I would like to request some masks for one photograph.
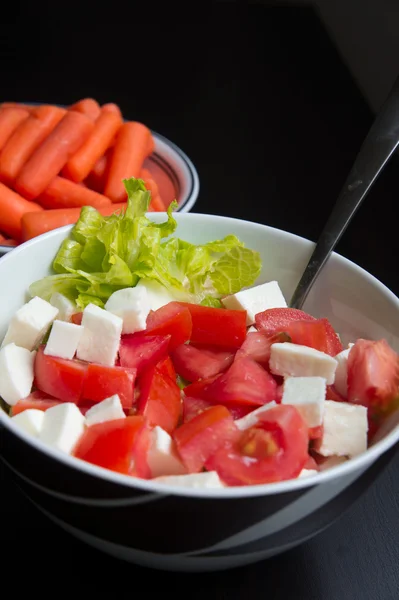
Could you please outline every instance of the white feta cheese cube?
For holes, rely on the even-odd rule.
[[[177,300],[163,285],[154,280],[150,279],[140,279],[135,289],[145,288],[147,292],[147,298],[149,303],[150,309],[154,311],[171,302]]]
[[[235,420],[235,424],[238,429],[242,431],[247,429],[256,425],[258,421],[258,416],[273,407],[277,405],[275,401],[272,401],[254,410],[240,419]]]
[[[160,427],[156,426],[150,433],[150,445],[147,456],[147,461],[153,477],[179,475],[187,474],[187,470],[182,463],[174,449],[173,445],[173,441],[170,435]]]
[[[298,478],[300,478],[312,476],[317,474],[318,472],[317,470],[311,469],[305,469],[304,467],[298,476]]]
[[[283,389],[282,404],[288,404],[296,407],[306,422],[309,428],[316,427],[322,424],[323,420],[326,392],[326,379],[321,377],[287,377],[284,382]]]
[[[223,305],[228,309],[243,310],[247,310],[247,325],[252,325],[255,321],[255,315],[267,309],[276,308],[286,308],[287,304],[279,286],[277,281],[272,281],[244,290],[228,296],[222,299]]]
[[[7,404],[14,405],[21,399],[25,398],[30,394],[34,377],[34,361],[36,352],[31,352],[25,348],[17,346],[15,343],[11,343],[0,349],[0,395]]]
[[[92,426],[92,425],[109,421],[126,418],[126,416],[123,410],[119,396],[116,394],[92,406],[86,413],[85,417],[87,426]]]
[[[105,304],[105,309],[115,315],[119,316],[123,321],[123,325],[122,334],[130,334],[135,332],[144,330],[146,327],[146,320],[151,308],[147,290],[144,286],[119,290],[113,293]]]
[[[192,474],[182,475],[161,476],[153,479],[153,481],[174,486],[179,486],[187,488],[223,488],[225,487],[223,483],[220,479],[216,471],[210,471],[208,472],[204,472]]]
[[[35,409],[28,409],[12,417],[12,421],[16,423],[23,430],[33,436],[38,437],[42,429],[44,418],[44,411],[39,410]]]
[[[83,330],[82,326],[55,319],[47,343],[44,349],[44,354],[62,358],[65,359],[72,359],[76,352]]]
[[[123,322],[121,318],[93,304],[88,304],[83,311],[82,323],[83,331],[77,349],[77,358],[90,362],[94,362],[108,366],[114,366],[117,357],[123,325]]]
[[[325,403],[325,410],[323,426],[323,437],[315,441],[314,450],[323,456],[344,456],[353,457],[366,451],[367,447],[367,434],[368,430],[367,409],[363,406],[346,403],[327,400]]]
[[[31,351],[38,345],[53,321],[57,317],[58,309],[39,297],[34,297],[17,311],[11,320],[3,342],[2,346],[12,343]]]
[[[288,342],[276,343],[271,345],[271,354],[269,363],[270,369],[274,374],[286,377],[311,377],[316,376],[325,378],[328,386],[334,383],[335,372],[338,364],[334,357],[328,355],[313,348]]]
[[[338,354],[334,357],[337,361],[337,369],[336,369],[334,385],[339,394],[341,394],[345,399],[347,396],[348,388],[347,384],[348,368],[348,359],[351,346]]]
[[[45,410],[42,429],[39,435],[39,439],[47,444],[64,452],[70,454],[73,450],[84,431],[85,422],[85,418],[77,406],[73,403],[63,403]]]
[[[58,313],[57,318],[63,321],[70,321],[72,315],[79,311],[75,303],[59,292],[54,292],[50,298],[50,304],[58,309]]]

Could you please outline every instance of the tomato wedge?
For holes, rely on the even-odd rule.
[[[86,429],[73,452],[74,456],[93,464],[108,469],[124,474],[130,475],[134,474],[135,466],[135,444],[138,434],[144,426],[144,419],[140,416],[133,416],[93,425]]]
[[[71,360],[63,359],[44,354],[44,345],[39,347],[36,355],[34,367],[35,383],[36,387],[54,398],[67,402],[71,402],[78,403],[81,397],[84,381],[87,371],[88,364],[77,360]]]
[[[286,328],[287,333],[291,337],[292,343],[308,346],[335,357],[343,348],[338,336],[328,320],[323,318],[313,321],[307,321],[303,320],[291,322]]]
[[[340,402],[345,402],[347,401],[336,389],[334,385],[328,385],[326,388],[326,399],[329,400]]]
[[[73,314],[72,313],[70,320],[73,323],[79,325],[81,325],[82,320],[83,316],[83,312],[78,312]]]
[[[15,405],[11,407],[11,415],[14,416],[24,411],[29,409],[33,409],[45,411],[49,408],[61,404],[61,401],[55,399],[40,391],[35,391],[25,398],[18,401]]]
[[[201,399],[188,396],[183,398],[183,423],[188,421],[208,408],[216,405],[216,403]],[[228,404],[223,405],[229,410],[234,420],[240,419],[250,413],[255,407],[250,405]]]
[[[180,418],[182,407],[182,403],[180,389],[175,381],[155,367],[147,370],[141,377],[140,382],[140,394],[138,404],[138,413],[144,415],[147,423],[151,426],[159,426],[170,434],[176,428]]]
[[[246,324],[246,311],[240,310],[231,310],[204,306],[188,303],[178,303],[189,310],[192,320],[192,331],[190,339],[193,344],[198,344],[221,347],[231,349],[237,349],[241,346],[245,339],[247,331]]]
[[[206,461],[221,447],[232,440],[237,434],[237,430],[232,417],[227,408],[223,406],[213,406],[200,413],[189,421],[175,430],[173,437],[180,457],[190,473],[195,473],[201,471]]]
[[[82,400],[87,401],[91,401],[97,403],[115,394],[119,396],[123,408],[128,409],[132,407],[134,395],[134,385],[136,377],[136,369],[129,369],[117,366],[105,366],[100,364],[90,363],[87,368],[87,372],[82,391]]]
[[[253,332],[248,333],[244,342],[236,354],[235,360],[245,357],[250,358],[265,368],[268,368],[270,356],[270,349],[272,344],[275,343],[290,342],[291,340],[290,336],[284,332],[280,332],[269,334],[263,331]]]
[[[186,380],[190,382],[194,382],[200,379],[205,379],[218,374],[227,369],[232,363],[234,359],[234,352],[221,350],[221,349],[209,347],[200,347],[189,344],[181,344],[170,354],[177,373]]]
[[[301,310],[289,308],[276,308],[272,309],[268,309],[255,315],[255,325],[258,330],[262,330],[271,333],[286,331],[289,324],[295,321],[301,320],[302,321],[315,321],[316,318]]]
[[[156,366],[157,371],[164,375],[165,377],[169,377],[173,382],[176,382],[176,377],[177,377],[175,369],[172,361],[170,357],[171,356],[166,356],[166,357],[159,361]]]
[[[242,432],[238,439],[229,446],[222,447],[206,461],[205,466],[207,470],[216,470],[223,481],[230,485],[252,485],[275,482],[297,477],[308,460],[308,429],[305,422],[296,408],[289,405],[279,405],[259,415],[257,425]]]
[[[140,334],[130,334],[122,336],[119,351],[120,365],[124,367],[135,368],[138,376],[149,367],[153,366],[167,354],[169,344],[170,336],[153,336]]]
[[[171,302],[150,313],[147,318],[145,335],[158,336],[170,336],[169,346],[169,350],[172,350],[190,339],[192,331],[192,319],[189,311],[185,306],[175,302]]]

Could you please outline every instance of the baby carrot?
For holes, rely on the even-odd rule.
[[[104,112],[110,112],[117,115],[122,119],[122,113],[119,107],[119,106],[114,103],[107,103],[102,106],[101,109]]]
[[[23,166],[33,153],[56,126],[66,113],[66,110],[56,106],[44,105],[33,109],[29,117],[20,124],[8,140],[3,149],[0,158],[0,179],[6,183],[11,183],[15,180]]]
[[[2,150],[8,140],[20,124],[22,122],[30,116],[28,111],[22,108],[16,107],[5,107],[0,110],[0,150]]]
[[[13,238],[20,240],[21,238],[21,218],[26,213],[34,214],[34,211],[39,211],[41,215],[44,213],[43,209],[38,205],[23,198],[0,182],[0,227],[2,231]]]
[[[69,110],[78,112],[83,114],[90,118],[91,120],[95,121],[98,117],[100,113],[100,107],[99,103],[95,100],[91,98],[85,98],[70,106]]]
[[[10,102],[4,102],[0,104],[0,109],[3,108],[13,108],[17,107],[18,108],[22,108],[28,111],[29,112],[34,109],[37,105],[29,105],[24,103]]]
[[[96,192],[89,189],[83,185],[75,183],[62,177],[56,176],[42,194],[37,198],[37,202],[43,207],[47,209],[55,209],[79,207],[87,205],[97,208],[111,204],[110,200],[104,196]]]
[[[152,195],[151,197],[150,208],[157,212],[162,212],[166,211],[166,207],[160,195],[158,194],[156,195]]]
[[[151,148],[151,132],[146,126],[138,122],[127,122],[122,125],[117,135],[111,158],[108,174],[105,185],[104,194],[114,202],[123,202],[126,198],[126,192],[122,181],[124,178],[137,177],[139,176],[145,159],[148,155]]]
[[[24,215],[21,222],[22,228],[22,237],[23,241],[27,240],[57,228],[67,225],[76,223],[80,216],[81,208],[69,208],[63,209],[46,210],[40,213],[40,218],[37,218],[37,213],[32,212]],[[108,206],[104,206],[97,209],[104,217],[126,208],[126,203],[119,204],[111,204]]]
[[[24,165],[15,182],[15,189],[25,197],[30,200],[34,199],[44,191],[55,176],[58,175],[68,160],[84,143],[94,128],[94,123],[85,115],[72,111],[66,111],[65,115],[58,124],[32,155]]]
[[[114,138],[122,124],[121,118],[114,113],[102,110],[95,123],[93,131],[76,153],[71,157],[63,168],[62,175],[70,179],[75,182],[82,182],[88,175],[98,159],[102,156],[111,144]]]
[[[142,178],[144,180],[148,179],[152,179],[153,177],[151,173],[148,169],[144,168],[142,168],[140,174],[140,178]]]
[[[159,194],[159,189],[157,183],[151,178],[145,178],[144,182],[146,189],[150,191],[151,193],[151,198]]]

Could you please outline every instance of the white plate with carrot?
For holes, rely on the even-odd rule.
[[[77,221],[82,206],[91,205],[106,216],[124,208],[127,199],[122,180],[132,176],[141,177],[152,195],[150,211],[164,211],[175,198],[180,212],[188,212],[196,201],[199,190],[199,180],[195,167],[183,151],[164,137],[152,131],[142,122],[124,120],[120,108],[114,103],[100,105],[95,99],[86,98],[66,107],[48,104],[30,104],[6,102],[0,105],[0,255],[23,242],[48,231]]]

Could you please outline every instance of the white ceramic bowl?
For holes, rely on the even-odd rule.
[[[399,434],[398,420],[391,419],[378,441],[362,455],[315,477],[264,485],[210,490],[182,489],[127,477],[99,468],[56,451],[20,431],[5,413],[0,413],[2,459],[18,484],[33,502],[59,525],[85,542],[122,559],[152,567],[171,570],[203,571],[230,568],[258,561],[297,545],[326,527],[360,496],[373,481],[396,450]],[[304,309],[314,315],[327,317],[341,335],[344,344],[359,337],[376,339],[384,337],[395,350],[399,351],[399,299],[370,274],[341,256],[333,254],[308,297]],[[233,233],[262,256],[263,269],[257,283],[277,278],[288,300],[313,249],[313,243],[297,236],[259,224],[222,217],[197,214],[177,214],[177,236],[195,243],[205,242]],[[0,280],[5,283],[0,294],[0,336],[4,335],[8,322],[18,307],[26,301],[28,284],[49,273],[51,262],[62,240],[69,234],[69,226],[31,240],[0,260]],[[150,213],[150,218],[162,221],[165,215]]]

